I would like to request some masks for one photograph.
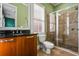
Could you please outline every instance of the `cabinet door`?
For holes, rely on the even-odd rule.
[[[37,54],[37,44],[36,37],[34,36],[27,36],[25,42],[25,47],[26,47],[25,50],[27,54],[26,48],[27,49],[28,49],[29,56],[36,56]],[[26,45],[27,45],[29,46],[27,47]],[[28,43],[26,43],[26,42],[27,42]]]
[[[17,37],[17,48],[16,46],[17,50],[17,55],[20,56],[22,55],[22,38],[21,37]]]
[[[17,45],[16,49],[17,47],[17,52],[18,56],[36,56],[37,54],[37,44],[36,37],[34,36],[20,36],[22,37],[17,37]]]
[[[17,50],[17,55],[20,56],[24,56],[24,39],[25,39],[22,35],[21,37],[17,37],[17,48],[16,46]]]
[[[26,37],[25,35],[24,37],[24,42],[23,40],[24,45],[22,46],[24,46],[24,50],[23,55],[25,56],[29,56],[29,48],[30,50],[29,45],[29,41]]]
[[[0,56],[16,56],[16,42],[14,38],[2,38],[4,39],[0,39]]]

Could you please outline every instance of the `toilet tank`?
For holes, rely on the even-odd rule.
[[[44,42],[46,39],[46,35],[40,34],[38,35],[39,39],[40,42]]]

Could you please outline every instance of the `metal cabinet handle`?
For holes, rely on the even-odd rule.
[[[3,42],[1,43],[6,42],[14,42],[16,40],[12,39],[8,40],[4,39],[6,40],[1,39],[0,42]]]
[[[35,36],[27,36],[29,37],[25,37],[28,38],[33,38]]]

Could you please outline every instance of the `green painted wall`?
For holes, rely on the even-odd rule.
[[[13,3],[13,6],[14,4],[17,8],[17,26],[20,27],[26,28],[27,26],[28,14],[28,7],[27,7],[21,3]]]
[[[78,4],[76,3],[62,3],[60,4],[54,8],[54,12],[55,11],[68,7],[70,7]]]

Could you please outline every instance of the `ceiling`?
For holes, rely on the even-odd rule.
[[[55,7],[61,4],[62,3],[51,3],[51,5]]]

